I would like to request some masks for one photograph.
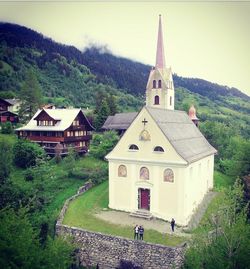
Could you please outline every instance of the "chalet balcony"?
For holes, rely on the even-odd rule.
[[[85,146],[81,147],[79,146],[75,146],[77,147],[72,147],[62,148],[60,154],[62,156],[66,155],[68,154],[70,149],[74,149],[76,152],[84,154],[88,152],[88,148]],[[54,147],[43,147],[47,154],[52,156],[56,155],[56,148]]]
[[[51,142],[62,142],[64,141],[64,137],[47,136],[27,136],[27,139],[37,142],[46,142],[44,141],[48,142],[46,141]]]
[[[92,135],[87,135],[83,136],[73,136],[65,137],[64,140],[65,142],[69,142],[82,141],[88,141],[92,139]]]

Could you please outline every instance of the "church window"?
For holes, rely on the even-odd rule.
[[[164,182],[174,182],[174,174],[172,170],[170,169],[165,169],[164,172]]]
[[[156,80],[153,80],[153,88],[156,88]]]
[[[162,86],[161,80],[159,80],[158,83],[158,88],[161,88]]]
[[[172,104],[172,96],[170,96],[170,107]]]
[[[160,146],[156,146],[154,149],[155,152],[164,152],[164,149]]]
[[[138,146],[134,144],[133,144],[129,146],[129,149],[132,150],[139,150]]]
[[[159,96],[157,94],[154,99],[154,103],[155,105],[159,105]]]
[[[120,165],[118,168],[118,176],[121,177],[127,177],[127,169],[125,165]]]
[[[149,172],[148,168],[144,167],[143,166],[140,170],[140,179],[149,180]]]

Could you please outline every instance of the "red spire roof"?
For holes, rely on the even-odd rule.
[[[155,67],[158,68],[165,68],[165,57],[164,50],[163,39],[162,30],[161,15],[159,15],[159,24],[158,33],[157,48],[156,59],[156,63]]]

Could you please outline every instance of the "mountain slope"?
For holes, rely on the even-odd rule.
[[[137,111],[144,103],[145,98],[144,94],[150,67],[146,65],[113,55],[97,48],[89,48],[83,53],[71,46],[66,46],[55,42],[34,31],[21,26],[5,23],[0,23],[0,95],[18,95],[28,69],[33,69],[37,75],[45,98],[45,102],[51,102],[57,105],[72,105],[85,108],[94,106],[96,93],[101,91],[115,95],[121,111]],[[190,104],[194,103],[198,109],[198,116],[204,120],[208,119],[228,123],[234,121],[238,128],[246,133],[250,133],[246,126],[250,125],[249,115],[250,113],[249,97],[236,89],[229,88],[225,86],[221,86],[201,79],[185,78],[174,75],[174,82],[176,90],[176,109],[182,109],[187,110]]]

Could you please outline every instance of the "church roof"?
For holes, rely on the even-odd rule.
[[[137,116],[138,112],[131,112],[127,113],[118,113],[113,116],[109,116],[102,127],[102,129],[111,130],[126,130],[130,125],[135,118]]]
[[[148,107],[146,107],[147,110],[152,117],[155,121],[163,133],[175,149],[178,154],[189,163],[191,163],[205,157],[217,153],[216,149],[212,147],[203,135],[195,125],[190,119],[186,112],[182,111],[174,110],[170,110]]]

